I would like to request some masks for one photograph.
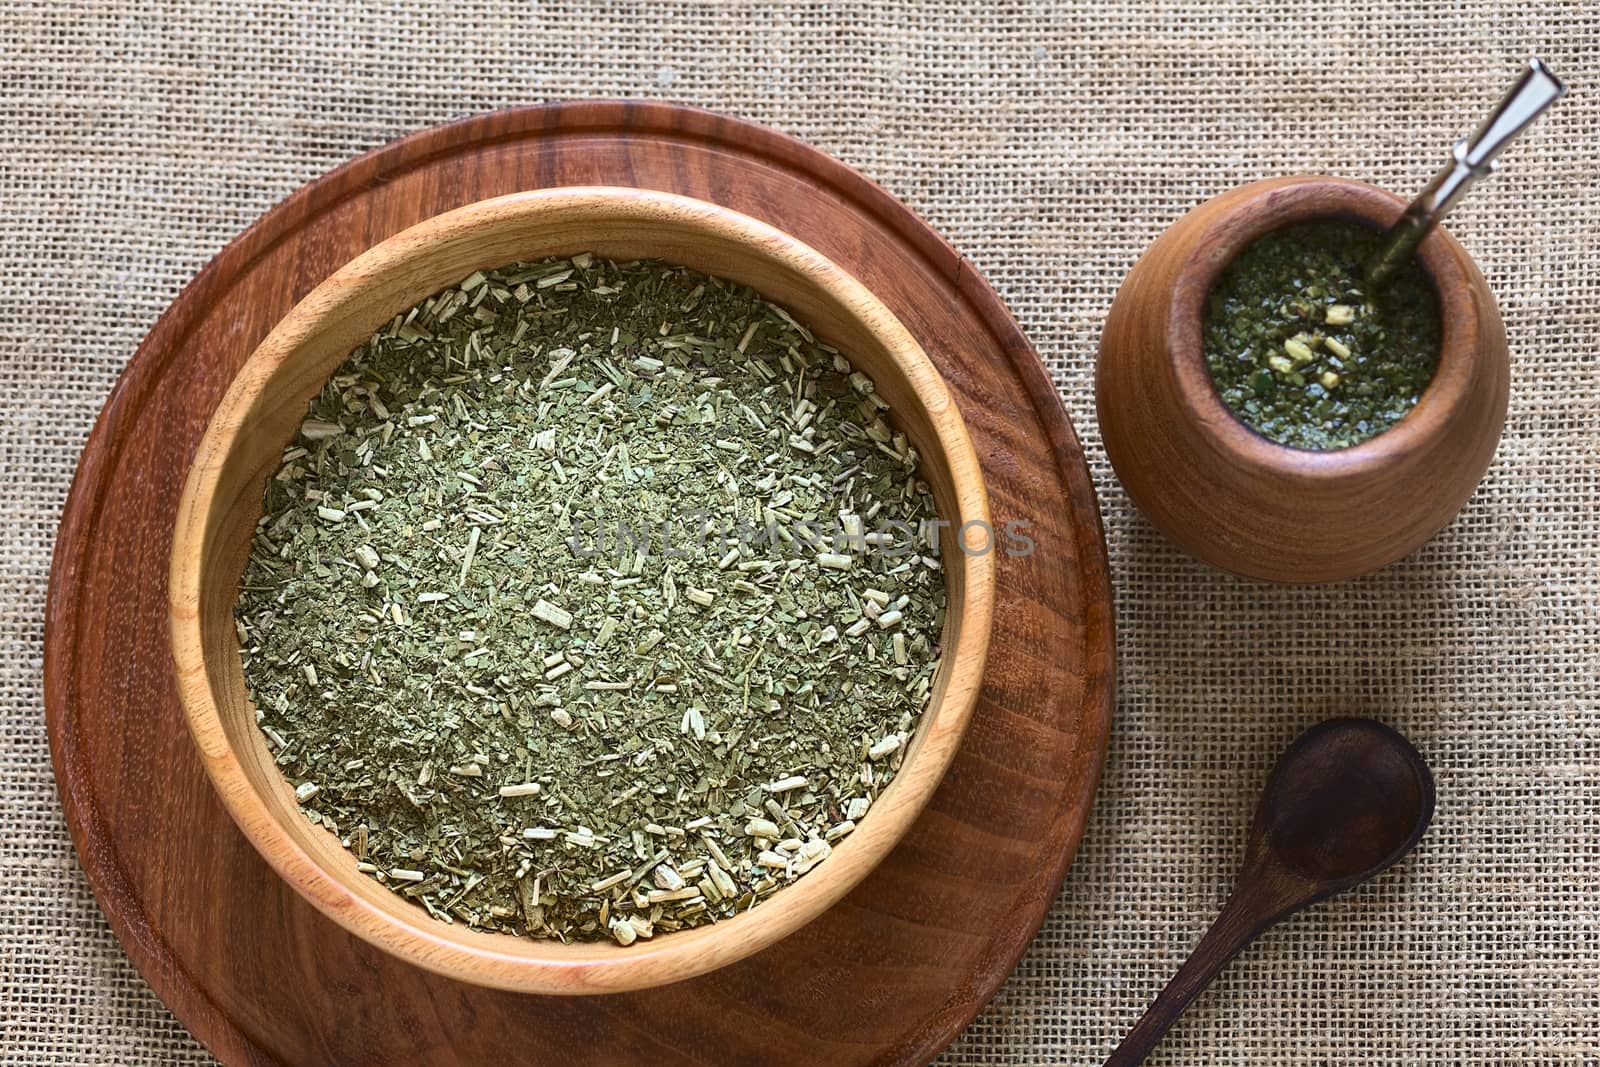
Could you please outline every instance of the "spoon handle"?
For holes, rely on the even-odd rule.
[[[1263,931],[1307,902],[1290,879],[1242,877],[1234,892],[1196,948],[1106,1061],[1104,1067],[1134,1067],[1144,1060],[1186,1008],[1207,987],[1222,969]]]

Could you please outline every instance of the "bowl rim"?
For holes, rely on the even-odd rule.
[[[995,591],[994,551],[966,552],[966,526],[978,519],[993,527],[981,467],[958,407],[936,367],[899,319],[853,276],[801,240],[732,209],[676,194],[620,187],[574,186],[520,192],[464,205],[397,232],[333,272],[278,321],[238,370],[200,440],[183,488],[174,536],[169,587],[170,641],[184,715],[208,779],[247,841],[294,891],[349,933],[409,963],[472,984],[526,993],[567,994],[620,992],[668,984],[724,966],[772,945],[841,900],[900,842],[934,794],[973,716],[991,636]],[[575,945],[466,929],[436,921],[420,908],[403,920],[365,899],[298,844],[257,792],[223,725],[203,644],[201,599],[210,499],[220,479],[236,417],[250,410],[273,370],[340,314],[341,309],[435,247],[444,236],[487,230],[537,216],[562,217],[564,221],[633,219],[661,222],[749,245],[767,261],[814,284],[828,300],[875,338],[903,375],[949,462],[955,507],[963,528],[962,643],[948,656],[943,698],[925,710],[916,741],[917,774],[904,766],[857,829],[829,860],[752,910],[729,919],[622,947],[608,943]]]
[[[1471,278],[1451,249],[1452,237],[1437,227],[1421,243],[1415,256],[1436,293],[1441,327],[1439,360],[1434,374],[1411,410],[1388,429],[1343,449],[1311,450],[1284,445],[1258,433],[1226,406],[1211,379],[1203,353],[1202,322],[1205,303],[1222,270],[1249,244],[1267,233],[1301,222],[1339,219],[1384,229],[1404,211],[1405,201],[1385,189],[1353,179],[1316,175],[1303,175],[1257,181],[1233,191],[1239,198],[1212,231],[1213,240],[1198,244],[1177,270],[1165,333],[1176,394],[1190,419],[1206,427],[1226,462],[1238,469],[1269,472],[1316,484],[1367,478],[1387,467],[1395,457],[1418,450],[1469,404],[1479,342]]]

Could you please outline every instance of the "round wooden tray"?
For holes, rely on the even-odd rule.
[[[423,132],[365,155],[303,188],[224,249],[162,316],[113,390],[81,457],[57,542],[46,625],[46,711],[58,787],[77,849],[99,903],[136,966],[183,1023],[228,1064],[497,1063],[884,1063],[924,1061],[940,1051],[998,990],[1040,925],[1065,876],[1084,826],[1104,755],[1113,691],[1113,635],[1106,559],[1095,498],[1078,442],[1042,365],[995,293],[953,249],[901,204],[856,172],[783,134],[722,116],[661,104],[588,102],[498,112]],[[855,274],[901,317],[948,379],[979,449],[996,520],[1032,522],[1033,554],[999,559],[996,633],[979,705],[963,749],[927,811],[893,855],[840,905],[765,953],[698,979],[636,994],[575,998],[531,997],[466,986],[405,965],[346,934],[278,881],[229,820],[202,773],[176,701],[166,619],[168,561],[178,496],[196,443],[233,373],[273,324],[316,283],[369,246],[430,214],[514,190],[573,184],[629,185],[677,192],[730,206],[794,233]]]

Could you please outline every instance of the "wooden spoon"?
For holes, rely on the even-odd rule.
[[[1130,1067],[1143,1061],[1185,1008],[1242,949],[1267,928],[1311,904],[1352,887],[1384,871],[1412,849],[1424,833],[1434,809],[1434,780],[1424,760],[1404,736],[1373,720],[1346,718],[1325,721],[1302,734],[1280,758],[1263,791],[1240,873],[1232,895],[1197,948],[1106,1062],[1106,1067]]]

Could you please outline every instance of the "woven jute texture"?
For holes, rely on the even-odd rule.
[[[1100,0],[984,5],[957,0],[679,4],[202,3],[9,1],[0,11],[0,621],[0,1052],[6,1063],[185,1065],[209,1061],[128,964],[87,891],[58,810],[41,711],[41,637],[47,570],[63,497],[91,422],[137,342],[189,278],[245,225],[311,177],[406,132],[479,111],[555,98],[645,94],[770,122],[861,168],[932,220],[1001,290],[1046,361],[1087,448],[1104,510],[1119,616],[1120,701],[1099,803],[1068,885],[1015,977],[942,1059],[948,1065],[1098,1063],[1199,937],[1229,886],[1258,788],[1280,749],[1305,726],[1334,713],[1374,714],[1398,726],[1429,756],[1439,781],[1438,817],[1418,853],[1375,885],[1321,906],[1259,942],[1189,1013],[1161,1051],[1161,1063],[1600,1063],[1600,343],[1600,169],[1600,8],[1575,4],[1340,0],[1285,4]],[[1418,188],[1533,50],[1577,89],[1506,158],[1505,169],[1458,211],[1451,228],[1485,268],[1507,318],[1514,372],[1509,426],[1490,472],[1461,518],[1412,558],[1364,580],[1317,588],[1269,588],[1209,571],[1172,548],[1131,508],[1102,454],[1092,407],[1093,360],[1100,324],[1120,278],[1149,240],[1190,206],[1237,183],[1292,171],[1354,175],[1400,191]]]

